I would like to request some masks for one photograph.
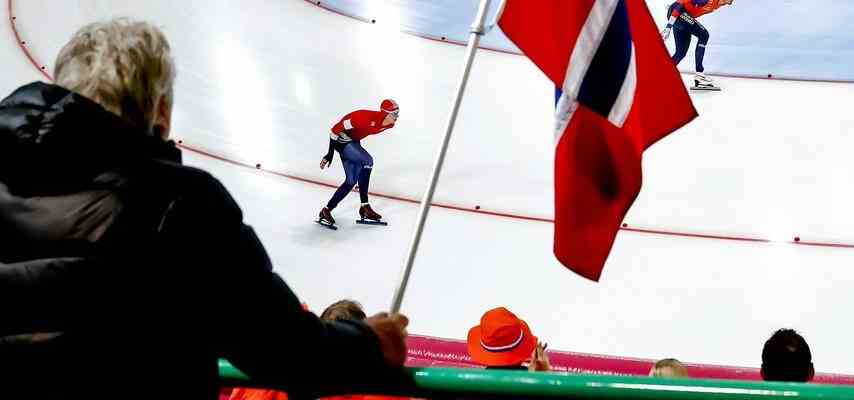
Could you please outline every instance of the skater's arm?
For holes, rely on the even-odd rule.
[[[668,21],[667,28],[672,28],[676,21],[682,14],[686,12],[686,10],[684,6],[680,3],[678,3],[674,8]]]
[[[320,168],[323,169],[327,166],[330,165],[334,157],[334,150],[341,150],[342,144],[337,141],[337,135],[332,134],[330,138],[328,151],[327,154],[322,157],[320,164]]]
[[[336,139],[330,138],[329,143],[328,150],[325,156],[323,158],[327,160],[330,164],[334,157],[334,151],[336,147],[337,143]]]
[[[685,7],[681,3],[677,2],[673,7],[672,5],[672,11],[665,29],[661,33],[662,38],[666,41],[669,37],[672,29],[678,18],[686,11]]]

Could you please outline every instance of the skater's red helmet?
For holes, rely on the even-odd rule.
[[[399,110],[398,104],[393,100],[391,99],[386,99],[382,101],[381,106],[381,111],[388,113],[398,112]]]

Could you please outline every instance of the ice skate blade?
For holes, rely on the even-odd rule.
[[[332,230],[336,230],[338,229],[337,226],[324,222],[323,222],[319,220],[315,220],[316,223],[324,227],[325,228]]]
[[[721,91],[721,88],[719,87],[702,87],[693,86],[689,88],[691,89],[689,90],[696,91]]]
[[[381,221],[377,221],[364,219],[355,220],[357,224],[370,225],[387,226],[388,224],[387,222]]]

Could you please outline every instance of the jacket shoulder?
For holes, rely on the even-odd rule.
[[[219,213],[218,218],[235,218],[242,221],[242,213],[238,205],[221,181],[208,172],[204,170],[167,161],[157,160],[152,160],[148,165],[145,172],[149,179],[152,186],[159,187],[172,193],[175,198],[183,203],[206,211]]]

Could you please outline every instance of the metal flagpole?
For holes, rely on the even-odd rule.
[[[484,23],[490,0],[481,0],[475,21],[472,27],[467,46],[466,60],[461,80],[458,87],[454,104],[447,125],[443,141],[434,163],[428,186],[420,204],[418,222],[411,241],[405,267],[403,271],[400,283],[395,292],[391,309],[392,313],[399,312],[417,253],[425,223],[441,171],[462,98],[464,93],[471,68],[480,38],[484,33]]]

